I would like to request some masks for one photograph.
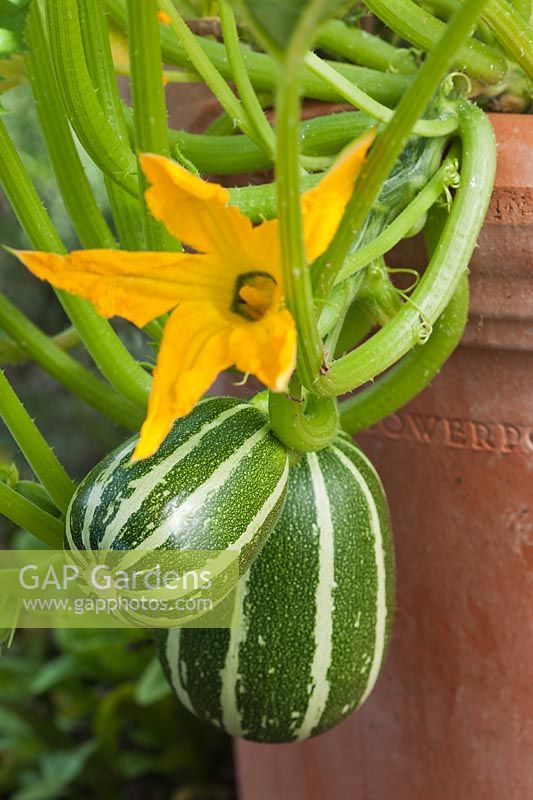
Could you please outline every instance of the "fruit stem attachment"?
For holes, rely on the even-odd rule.
[[[287,448],[297,453],[312,452],[320,450],[328,446],[334,439],[338,432],[339,422],[337,403],[333,398],[320,398],[315,395],[310,394],[306,397],[294,397],[276,393],[269,393],[269,415],[272,428],[275,434]]]

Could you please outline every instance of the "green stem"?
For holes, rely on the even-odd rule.
[[[332,364],[327,374],[323,375],[316,384],[317,394],[338,395],[351,391],[370,380],[401,359],[420,339],[420,330],[434,324],[447,305],[466,270],[478,237],[491,196],[495,171],[495,144],[492,126],[481,110],[466,103],[461,107],[459,131],[463,147],[461,174],[461,181],[442,235],[428,267],[410,298],[393,320],[358,348]]]
[[[254,130],[256,141],[261,144],[263,149],[270,157],[274,159],[276,144],[276,137],[266,117],[247,72],[242,55],[234,12],[227,0],[219,0],[219,14],[225,44],[234,82],[237,88],[244,110],[247,115]]]
[[[285,298],[295,320],[298,333],[298,370],[302,383],[312,391],[313,378],[318,374],[324,358],[323,347],[318,332],[317,321],[314,309],[311,282],[304,245],[300,199],[300,179],[298,125],[300,117],[300,103],[299,86],[302,58],[295,47],[294,55],[289,51],[280,74],[278,97],[276,105],[277,119],[277,150],[276,173],[277,198]]]
[[[102,0],[79,0],[80,26],[87,66],[93,86],[108,123],[123,146],[130,148],[129,133],[117,84],[112,57],[107,20]],[[121,245],[125,249],[136,251],[144,249],[144,242],[142,234],[141,209],[139,201],[107,175],[103,175],[113,218]]]
[[[387,105],[394,106],[410,84],[410,76],[391,74],[352,65],[332,62],[342,74],[374,98]],[[242,55],[246,70],[255,89],[263,92],[276,92],[278,79],[278,68],[273,58],[263,53],[257,52],[242,44]],[[232,80],[231,68],[224,45],[218,42],[193,35],[195,45],[224,79]],[[163,26],[161,33],[163,57],[165,62],[176,66],[190,68],[192,60],[188,52],[172,32]],[[339,94],[307,70],[303,70],[301,86],[302,95],[309,98],[330,102],[338,102],[342,99]],[[106,5],[115,23],[124,30],[126,23],[125,7],[124,0],[106,0]]]
[[[145,0],[141,3],[136,0],[127,0],[128,22],[128,37],[136,148],[138,153],[152,153],[169,156],[169,144],[165,97],[162,74],[159,27],[157,15],[158,5],[157,0]],[[143,225],[147,249],[155,251],[178,250],[182,247],[168,232],[165,226],[153,217],[144,200],[144,191],[148,185],[139,171],[139,185],[141,206],[143,210]]]
[[[310,51],[304,61],[314,74],[318,75],[336,89],[343,98],[375,119],[382,122],[389,122],[394,115],[394,111],[376,101],[353,84],[326,62]],[[457,129],[457,117],[453,114],[448,114],[440,119],[425,119],[417,121],[413,128],[412,133],[420,136],[437,137],[448,135]]]
[[[232,136],[197,134],[184,131],[169,130],[172,148],[178,147],[181,154],[194,163],[201,172],[216,175],[237,174],[266,169],[272,166],[272,159],[247,136],[243,135]],[[354,139],[366,132],[372,127],[373,121],[365,114],[354,112],[336,113],[301,122],[299,126],[299,136],[302,154],[309,156],[333,156]]]
[[[83,147],[105,174],[125,188],[133,195],[137,195],[137,167],[135,157],[130,148],[118,137],[110,124],[94,90],[85,59],[79,17],[77,0],[49,0],[46,5],[49,40],[56,74],[70,121]]]
[[[31,359],[27,351],[18,343],[6,337],[0,338],[0,367],[14,366],[24,364]],[[79,334],[73,326],[70,326],[63,331],[51,337],[52,344],[57,346],[64,350],[68,350],[76,346],[80,341]]]
[[[449,66],[459,51],[483,8],[488,0],[468,0],[454,16],[448,26],[444,26],[445,32],[443,37],[430,53],[411,86],[400,102],[392,119],[383,133],[377,140],[358,177],[355,189],[331,246],[315,268],[317,295],[319,302],[326,298],[335,282],[345,258],[350,250],[355,237],[377,197],[381,186],[389,174],[406,143],[416,122],[425,111]]]
[[[340,404],[340,417],[341,425],[349,434],[354,434],[378,422],[396,411],[420,393],[434,378],[459,344],[468,317],[468,281],[465,274],[447,307],[438,319],[431,335],[426,343],[415,348],[383,376],[362,391]]]
[[[49,514],[5,484],[0,482],[0,514],[6,517],[19,527],[27,530],[43,542],[55,549],[63,549],[64,523],[55,517]]]
[[[65,292],[58,292],[58,296],[66,312],[79,333],[84,344],[101,372],[116,390],[131,402],[142,408],[146,407],[150,384],[149,377],[133,358],[117,336],[109,323],[98,315],[89,303]],[[64,247],[34,188],[3,123],[0,118],[0,180],[13,209],[35,249],[49,252],[64,253]]]
[[[227,84],[224,78],[206,54],[196,38],[189,29],[186,23],[170,0],[159,0],[159,7],[170,17],[170,27],[178,39],[195,71],[199,73],[227,113],[230,115],[236,125],[253,138],[255,134],[254,128],[249,121],[241,103]]]
[[[353,62],[370,68],[386,72],[390,70],[399,72],[401,74],[413,74],[417,69],[415,60],[412,53],[406,49],[397,48],[383,39],[358,28],[348,26],[340,20],[330,20],[321,30],[316,40],[316,47]]]
[[[447,158],[437,172],[409,205],[389,224],[385,230],[372,241],[349,254],[337,276],[336,283],[345,280],[374,260],[384,255],[403,239],[419,220],[441,196],[445,188],[457,183],[459,178],[457,162],[455,158]]]
[[[421,49],[430,52],[438,45],[444,35],[446,24],[441,21],[411,0],[365,0],[367,6],[374,14],[399,35]],[[456,69],[465,71],[471,76],[491,84],[499,82],[505,75],[508,68],[503,57],[494,49],[474,39],[467,40],[468,34],[463,39],[460,47],[454,48],[453,56],[449,61]],[[475,17],[472,24],[478,21]]]
[[[533,79],[533,29],[529,21],[525,21],[521,13],[506,0],[489,0],[483,14],[484,19],[493,31],[500,43],[509,54],[524,70],[532,81]]]
[[[259,222],[265,219],[272,219],[278,215],[277,194],[277,188],[276,184],[271,183],[258,186],[248,186],[229,189],[230,197],[230,203],[238,206],[243,213],[255,222]],[[321,174],[302,176],[301,185],[302,192],[312,188],[319,182]]]
[[[338,431],[338,412],[336,400],[329,398],[319,398],[315,395],[310,395],[305,399],[294,399],[282,394],[269,393],[269,415],[270,423],[275,434],[286,447],[298,453],[317,451],[326,447],[333,441]]]
[[[140,409],[118,394],[54,343],[50,338],[43,333],[0,293],[0,327],[15,341],[19,343],[35,362],[72,392],[87,402],[100,412],[128,429],[137,430],[143,421],[143,414]]]
[[[50,498],[49,494],[41,484],[31,481],[23,480],[17,482],[14,487],[15,491],[48,513],[55,517],[61,516],[61,512]]]
[[[61,511],[65,511],[76,488],[22,404],[3,373],[0,370],[0,414],[36,476],[40,480],[50,497]]]
[[[26,39],[29,49],[26,58],[27,69],[41,128],[61,195],[70,218],[81,242],[85,248],[115,248],[115,240],[97,204],[74,142],[51,66],[51,58],[40,10],[38,4],[32,4],[28,19],[26,31]]]

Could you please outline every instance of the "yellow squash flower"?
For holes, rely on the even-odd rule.
[[[101,315],[108,317],[118,315],[141,327],[164,313],[172,312],[166,325],[156,365],[147,416],[134,459],[146,458],[158,449],[176,418],[187,415],[221,372],[234,364],[241,372],[254,374],[272,391],[285,392],[296,362],[296,330],[291,314],[283,305],[283,283],[277,218],[255,226],[236,206],[229,205],[230,193],[220,185],[204,181],[165,157],[144,154],[139,161],[150,185],[145,198],[154,217],[164,222],[169,232],[196,252],[132,252],[113,250],[83,250],[64,256],[42,252],[20,251],[17,255],[33,274],[57,287],[90,300]],[[372,132],[350,146],[317,186],[303,195],[301,201],[306,252],[309,263],[322,254],[332,240],[353,189],[355,179],[374,136]]]

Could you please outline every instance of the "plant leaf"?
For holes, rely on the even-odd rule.
[[[154,657],[149,663],[137,682],[134,693],[134,699],[138,705],[145,706],[156,702],[172,694],[171,689],[162,668],[158,658]]]

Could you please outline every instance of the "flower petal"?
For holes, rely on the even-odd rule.
[[[166,325],[154,375],[147,418],[142,428],[140,440],[133,457],[134,461],[145,458],[154,453],[168,434],[175,420],[189,413],[200,398],[216,379],[217,374],[232,364],[228,346],[231,327],[228,317],[220,313],[209,303],[186,302],[179,306],[172,314]]]
[[[215,183],[207,182],[195,176],[171,160],[161,156],[146,154],[140,157],[141,166],[151,186],[146,192],[146,201],[153,215],[159,220],[163,221],[170,233],[199,252],[218,253],[227,258],[232,258],[239,249],[239,242],[250,237],[252,232],[252,223],[237,207],[228,205],[230,198],[228,190]]]
[[[241,372],[253,374],[270,389],[277,392],[286,390],[296,362],[296,331],[294,321],[288,309],[267,312],[260,321],[244,322],[235,326],[230,339],[230,352],[233,362]]]
[[[248,263],[252,264],[253,269],[262,270],[272,275],[278,284],[282,284],[281,254],[279,234],[279,223],[278,219],[273,219],[265,221],[254,227],[251,239],[245,243],[247,250]]]
[[[303,195],[301,200],[304,228],[304,234],[307,257],[310,263],[325,252],[335,234],[347,204],[353,192],[355,179],[361,168],[368,150],[375,138],[375,131],[370,131],[350,145],[343,151],[335,163],[318,185]]]
[[[74,252],[66,256],[40,252],[20,251],[15,253],[33,274],[57,287],[92,301],[100,314],[106,317],[121,316],[141,327],[184,300],[209,300],[224,307],[230,307],[234,290],[234,279],[216,257],[183,253],[153,253],[106,250],[86,250]]]

